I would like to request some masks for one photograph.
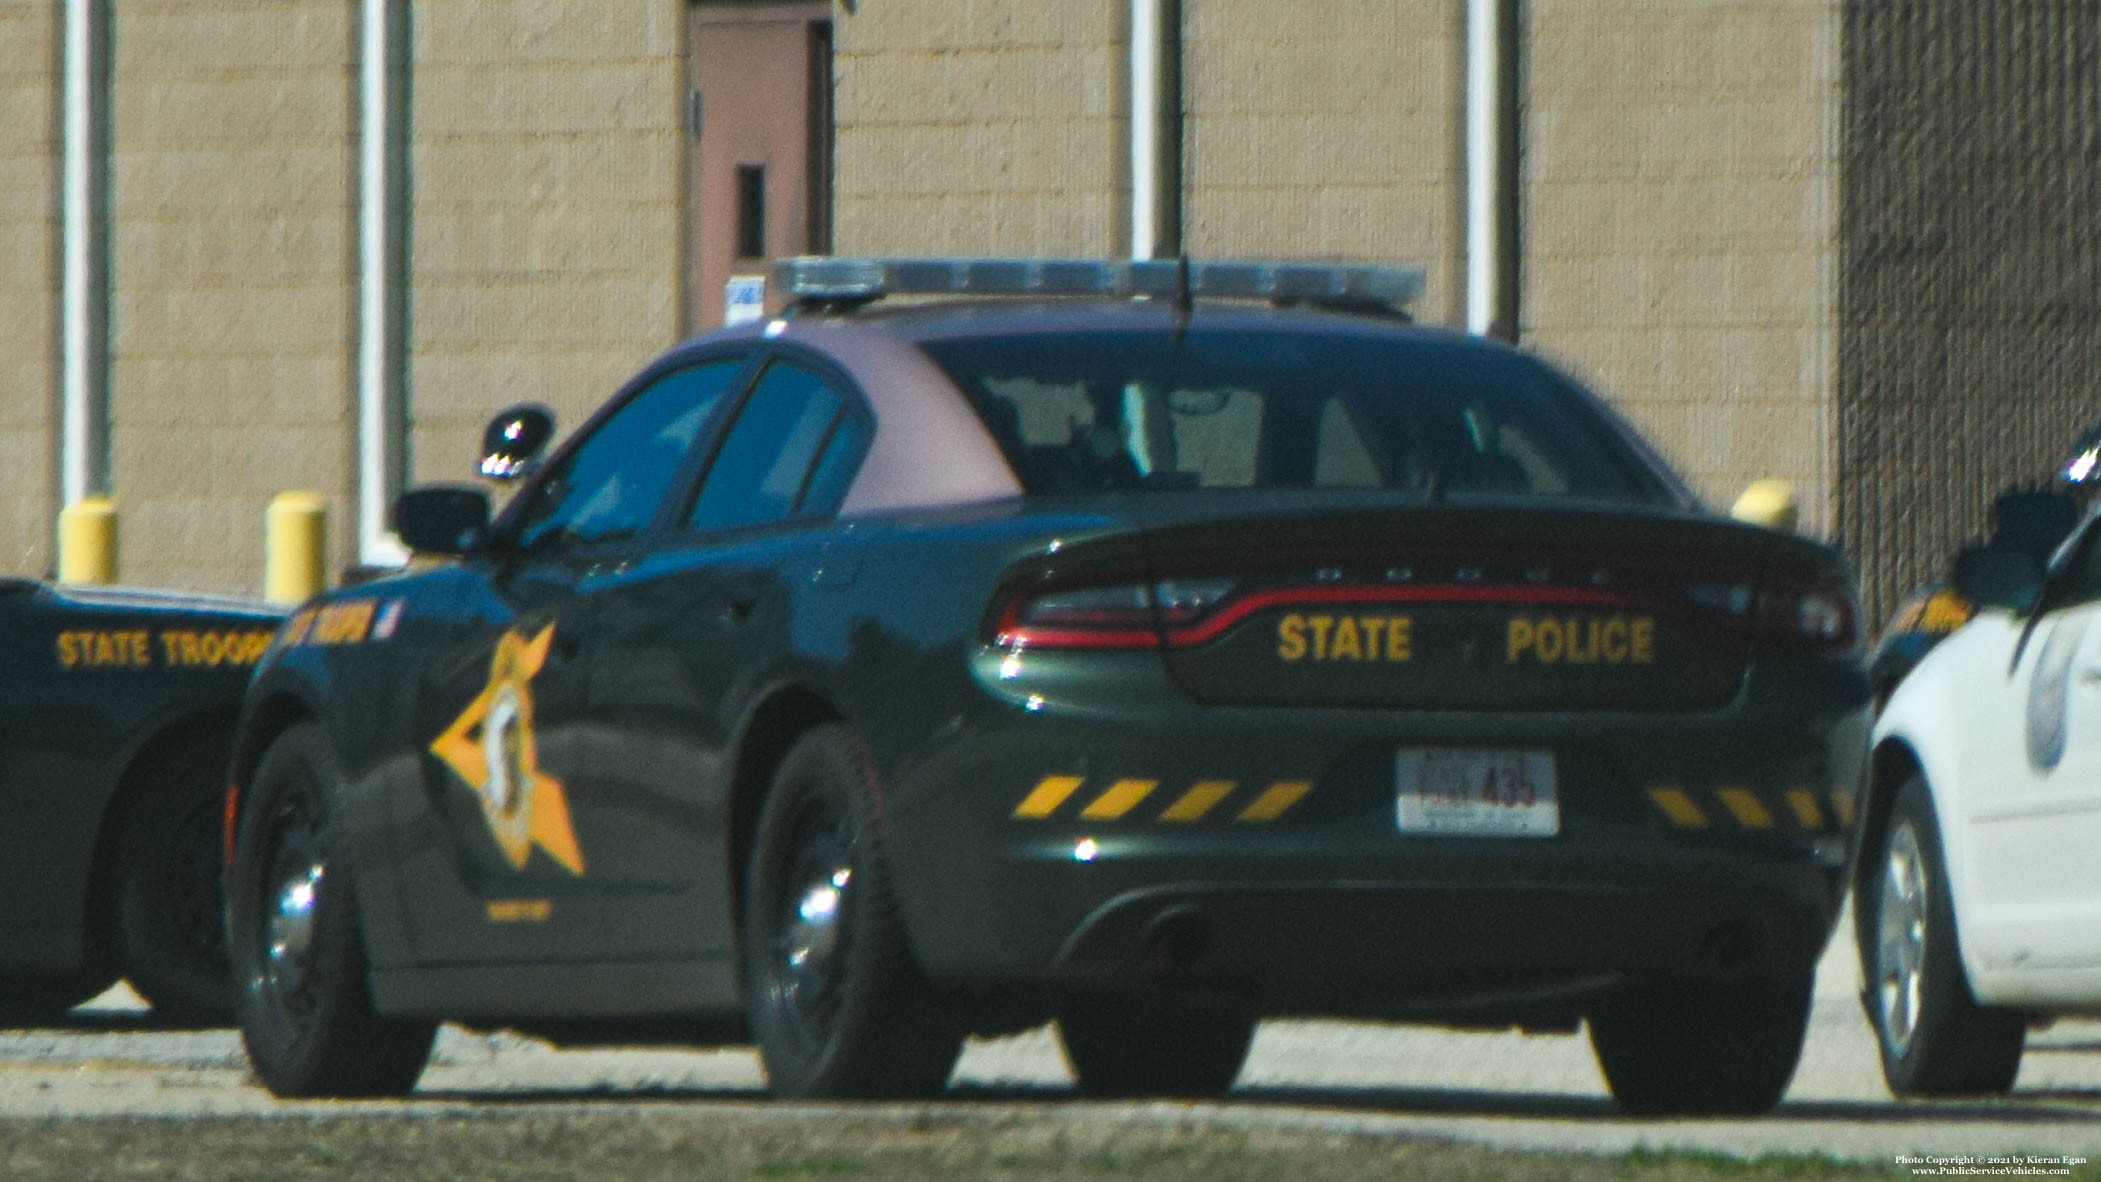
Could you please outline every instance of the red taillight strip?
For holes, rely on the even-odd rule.
[[[1023,608],[1032,601],[1026,596],[1017,596],[1006,603],[995,630],[994,643],[1001,647],[1024,647],[1035,646],[1061,648],[1137,649],[1158,647],[1158,637],[1152,628],[1115,627],[1087,628],[1024,625],[1020,622]]]
[[[1017,626],[1001,628],[994,641],[1002,647],[1090,648],[1095,649],[1146,649],[1159,647],[1159,636],[1151,630],[1127,630],[1101,631]]]
[[[229,781],[225,787],[222,803],[222,828],[224,865],[232,866],[236,835],[236,826],[239,814],[241,787],[237,781]]]

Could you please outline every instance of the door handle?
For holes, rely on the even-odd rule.
[[[558,627],[550,647],[550,655],[555,660],[565,662],[573,660],[580,650],[579,642]]]
[[[750,597],[737,597],[726,602],[719,611],[718,618],[721,624],[726,627],[733,627],[741,625],[748,621],[755,612],[756,600]]]
[[[2101,667],[2086,666],[2079,669],[2078,674],[2079,680],[2084,684],[2092,684],[2101,683]]]

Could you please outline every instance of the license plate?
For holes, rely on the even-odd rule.
[[[1559,832],[1559,813],[1553,753],[1545,751],[1428,748],[1398,750],[1395,763],[1398,829],[1410,833],[1524,837],[1550,837]]]

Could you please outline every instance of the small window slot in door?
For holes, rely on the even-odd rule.
[[[765,234],[765,210],[766,188],[764,164],[739,164],[737,169],[738,214],[736,256],[742,260],[766,257]]]

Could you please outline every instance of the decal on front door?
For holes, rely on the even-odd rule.
[[[533,721],[532,679],[545,663],[556,627],[552,623],[529,640],[518,630],[507,631],[496,646],[487,685],[429,749],[476,791],[485,817],[500,848],[513,868],[523,869],[536,845],[573,874],[582,875],[586,865],[573,831],[563,784],[539,767]]]
[[[2083,616],[2073,621],[2060,621],[2053,628],[2038,658],[2027,698],[2026,721],[2027,753],[2033,767],[2038,774],[2051,772],[2063,757],[2066,748],[2069,682],[2073,660],[2088,622]]]

